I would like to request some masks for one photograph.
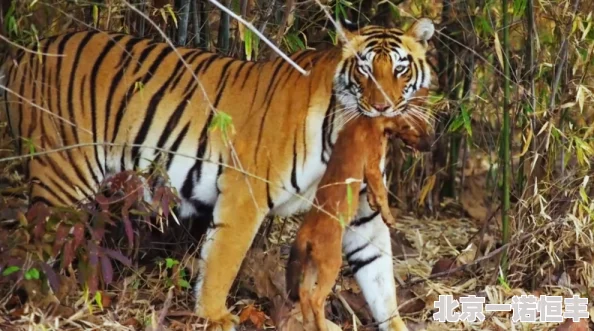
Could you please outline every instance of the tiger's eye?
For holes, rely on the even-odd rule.
[[[397,65],[395,69],[396,73],[400,73],[404,71],[407,68],[403,65]]]

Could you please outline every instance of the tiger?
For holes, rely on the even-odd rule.
[[[193,290],[196,316],[207,319],[210,330],[234,330],[240,319],[227,308],[226,298],[246,254],[263,220],[268,216],[291,216],[307,211],[343,125],[356,116],[396,116],[423,117],[423,111],[409,105],[417,90],[430,87],[432,72],[427,58],[428,42],[434,33],[432,20],[422,17],[405,30],[371,25],[360,27],[345,19],[336,23],[339,39],[334,46],[322,50],[304,49],[290,55],[291,61],[308,71],[304,75],[281,57],[266,61],[246,61],[199,49],[178,46],[121,33],[92,30],[77,31],[56,35],[39,41],[34,52],[19,49],[0,66],[0,85],[7,122],[20,153],[26,156],[26,178],[30,181],[29,204],[40,203],[50,206],[76,206],[93,195],[102,181],[119,172],[131,169],[146,169],[158,161],[164,164],[170,185],[178,192],[180,201],[175,213],[182,222],[208,220],[208,226],[200,247],[198,275]],[[389,231],[379,215],[363,208],[344,235],[344,253],[381,330],[405,330],[397,309]],[[434,138],[428,119],[411,128],[429,146]],[[367,196],[363,187],[360,197]]]

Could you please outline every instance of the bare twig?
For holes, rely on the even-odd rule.
[[[207,0],[209,1],[232,17],[237,20],[243,24],[253,32],[262,40],[273,50],[279,54],[282,58],[290,64],[303,75],[308,76],[310,71],[307,71],[302,68],[292,60],[259,31],[250,23],[246,21],[221,4],[216,0]]]
[[[12,46],[20,49],[28,53],[29,53],[51,57],[63,57],[66,55],[62,54],[46,53],[39,51],[35,51],[28,48],[22,46],[12,41],[6,37],[4,35],[0,34],[0,39],[8,43]]]
[[[555,76],[551,86],[552,91],[549,102],[549,110],[553,111],[555,106],[555,102],[558,86],[560,82],[561,74],[565,65],[567,61],[568,53],[568,41],[571,30],[578,8],[580,0],[574,0],[573,4],[572,19],[570,23],[566,27],[564,38],[559,51],[560,57],[559,61],[555,67]]]

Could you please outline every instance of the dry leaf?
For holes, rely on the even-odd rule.
[[[258,329],[262,329],[265,321],[266,321],[267,317],[265,313],[259,310],[252,304],[250,304],[243,309],[239,317],[240,319],[240,323],[243,323],[248,320],[252,322]]]

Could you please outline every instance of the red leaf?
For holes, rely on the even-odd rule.
[[[65,243],[62,254],[63,254],[62,259],[62,266],[60,266],[64,269],[68,267],[72,262],[73,258],[74,258],[75,244],[73,240],[71,240],[66,243]]]
[[[97,194],[95,198],[96,202],[100,205],[100,207],[103,212],[107,212],[109,207],[109,199],[107,198],[102,194]]]
[[[89,257],[89,263],[91,267],[96,267],[98,263],[98,248],[94,241],[90,241],[92,240],[88,241]]]
[[[89,274],[87,278],[87,284],[89,289],[89,293],[91,297],[93,297],[98,287],[98,279],[97,268],[92,266],[89,270]]]
[[[114,259],[119,261],[125,265],[129,267],[133,264],[132,263],[131,260],[126,257],[121,253],[117,251],[106,248],[103,248],[103,253]]]
[[[44,262],[40,262],[39,264],[41,268],[46,276],[51,287],[55,294],[58,290],[59,290],[60,286],[59,278],[52,268],[47,264]]]
[[[124,215],[123,218],[125,229],[126,234],[130,244],[130,247],[132,247],[134,242],[133,238],[134,238],[133,234],[133,230],[131,222],[128,216],[129,215]]]
[[[67,225],[60,223],[56,231],[53,248],[52,251],[54,255],[57,255],[60,250],[62,247],[65,241],[69,231],[69,227]]]
[[[110,260],[106,255],[102,255],[101,258],[101,264],[103,279],[105,283],[105,284],[109,284],[112,282],[113,278],[113,270],[112,265]]]
[[[74,235],[73,249],[75,250],[79,247],[81,243],[84,238],[84,228],[83,224],[79,223],[78,223],[73,226],[73,237]]]

